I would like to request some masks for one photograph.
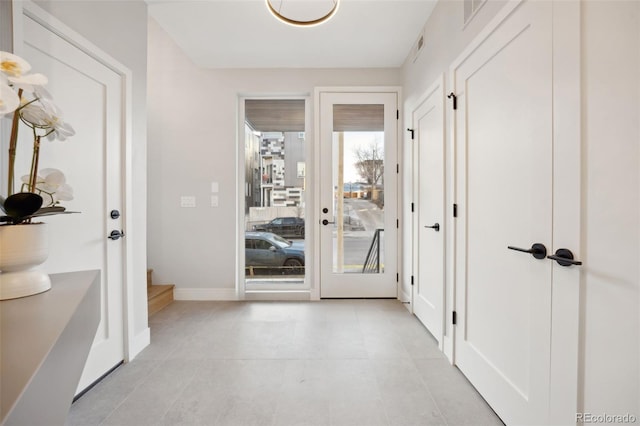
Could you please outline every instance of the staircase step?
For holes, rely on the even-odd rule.
[[[161,310],[168,305],[173,302],[174,299],[173,292],[175,285],[171,284],[165,285],[150,285],[147,290],[148,296],[148,315],[150,316],[156,313]]]

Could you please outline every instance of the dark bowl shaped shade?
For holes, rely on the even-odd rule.
[[[27,192],[18,193],[8,196],[4,201],[3,209],[7,215],[13,219],[19,219],[33,214],[40,209],[43,203],[43,198],[38,194]]]

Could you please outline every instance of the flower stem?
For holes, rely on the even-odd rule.
[[[9,147],[8,172],[8,187],[7,196],[13,195],[14,177],[14,173],[16,153],[17,140],[19,123],[19,108],[14,113],[13,117],[12,124]],[[21,98],[23,91],[21,88],[18,92],[18,97]]]
[[[31,171],[29,182],[29,192],[35,192],[37,180],[37,176],[39,159],[39,153],[41,136],[35,134],[35,128],[34,131],[34,144],[32,160]]]

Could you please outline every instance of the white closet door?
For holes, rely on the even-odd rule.
[[[444,270],[445,238],[444,174],[445,154],[444,110],[443,105],[444,93],[442,77],[427,90],[423,99],[412,113],[413,148],[415,157],[414,166],[414,179],[417,190],[416,199],[416,211],[417,219],[414,234],[417,238],[415,272],[416,276],[413,298],[413,309],[415,314],[441,344],[444,333],[444,301],[445,274]]]
[[[510,13],[475,49],[469,49],[452,72],[452,85],[457,98],[456,126],[458,209],[456,292],[457,325],[455,362],[494,409],[506,424],[547,424],[549,413],[552,293],[552,261],[543,256],[539,260],[531,254],[508,249],[508,245],[527,250],[536,242],[551,250],[553,242],[553,168],[552,3],[527,1],[511,7]]]

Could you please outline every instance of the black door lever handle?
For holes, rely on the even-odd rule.
[[[434,225],[430,226],[425,226],[425,228],[429,228],[433,229],[437,232],[439,232],[440,228],[440,227],[439,223],[435,223]]]
[[[122,231],[114,230],[106,237],[113,240],[117,240],[120,238],[125,236],[124,232]]]
[[[545,259],[547,252],[546,247],[542,244],[538,243],[534,243],[530,249],[524,249],[512,246],[506,247],[511,250],[527,253],[531,254],[534,258],[539,259]]]
[[[575,265],[577,266],[582,265],[582,262],[574,259],[573,253],[567,249],[562,248],[558,249],[554,255],[547,256],[548,259],[555,260],[559,265],[564,266],[568,266]]]

